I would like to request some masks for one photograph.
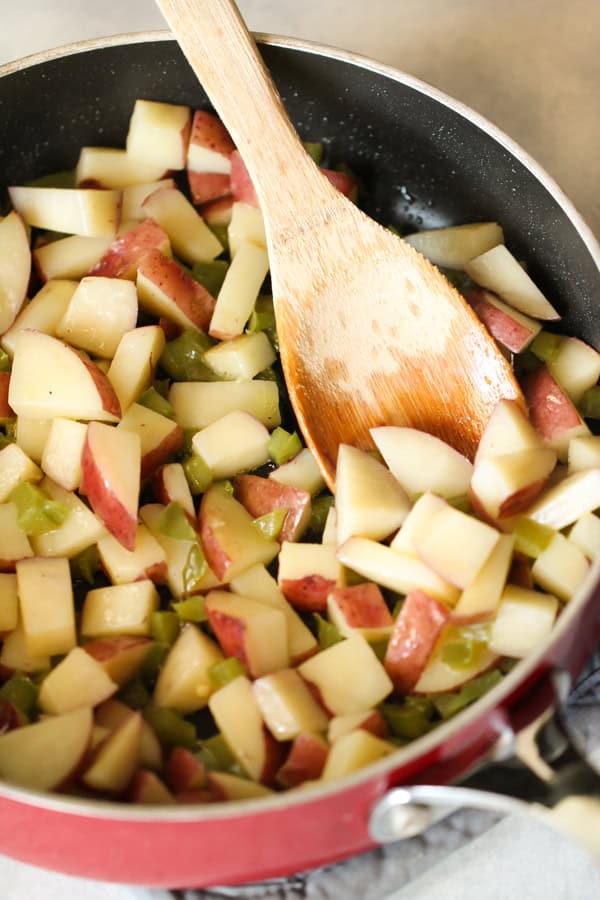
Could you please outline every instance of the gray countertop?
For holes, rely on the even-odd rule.
[[[543,165],[565,191],[596,234],[600,236],[600,203],[598,153],[600,142],[600,1],[588,0],[371,0],[365,5],[346,0],[238,0],[251,29],[303,37],[362,53],[411,73],[463,101],[506,131]],[[501,900],[516,894],[526,900],[588,900],[600,896],[600,871],[583,851],[536,823],[510,817],[443,859],[424,860],[409,884],[399,884],[391,900]],[[83,38],[163,27],[162,18],[150,0],[31,0],[21,9],[12,0],[0,0],[0,63]],[[43,872],[0,857],[0,895],[3,900],[68,900],[85,896],[89,900],[162,900],[167,894],[87,882]]]

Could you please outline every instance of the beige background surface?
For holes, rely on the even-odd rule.
[[[505,130],[548,169],[598,235],[600,231],[600,179],[597,158],[600,145],[600,0],[332,0],[240,0],[239,5],[252,29],[304,37],[360,52],[405,70],[433,84],[470,105]],[[22,15],[13,0],[0,0],[0,62],[81,38],[163,26],[162,19],[151,0],[29,0]]]

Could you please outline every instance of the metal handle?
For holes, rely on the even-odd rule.
[[[526,733],[516,735],[505,722],[498,743],[487,756],[484,764],[461,785],[416,785],[396,788],[387,793],[373,808],[369,822],[370,835],[380,844],[415,836],[458,809],[465,807],[488,810],[502,814],[527,813],[566,833],[600,858],[600,775],[588,762],[578,740],[571,733],[566,712],[566,703],[570,681],[565,672],[555,672],[552,676],[557,706],[537,720]]]

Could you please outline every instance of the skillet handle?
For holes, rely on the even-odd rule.
[[[504,721],[500,740],[477,771],[459,785],[415,785],[393,789],[373,807],[369,823],[370,834],[377,843],[384,843],[415,836],[445,817],[463,807],[483,809],[501,814],[528,814],[567,834],[600,859],[600,772],[588,762],[583,748],[569,725],[565,710],[569,679],[566,673],[555,672],[552,680],[558,707],[548,711],[517,736]]]
[[[467,787],[438,785],[418,785],[410,787],[392,789],[372,810],[369,825],[370,834],[377,843],[389,843],[410,838],[422,833],[442,819],[464,807],[494,812],[501,815],[516,814],[528,814],[559,830],[577,842],[600,860],[600,796],[571,795],[560,801],[554,808],[550,809],[540,803],[527,803],[518,799],[490,791]]]

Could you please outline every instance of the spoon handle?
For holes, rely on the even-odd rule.
[[[305,210],[311,194],[311,184],[322,192],[325,180],[303,148],[300,140],[288,117],[276,88],[255,44],[233,0],[156,0],[175,37],[217,112],[230,133],[245,162],[264,210],[268,210],[268,224],[272,230],[285,227],[300,204]]]

